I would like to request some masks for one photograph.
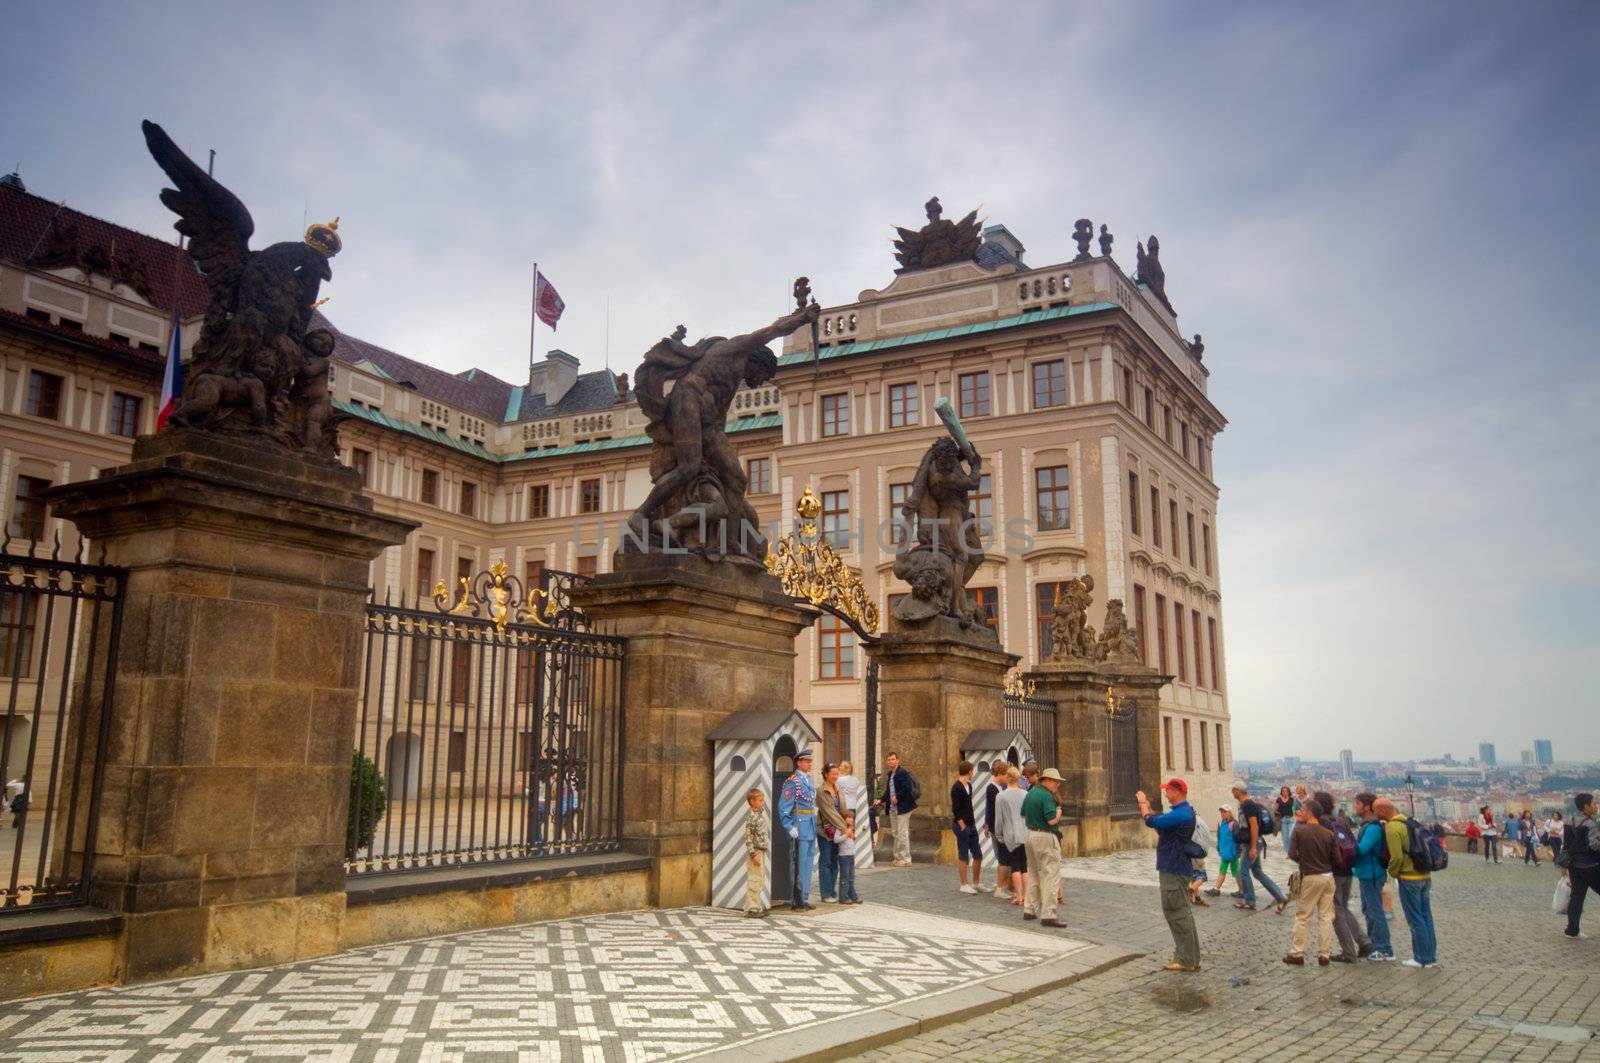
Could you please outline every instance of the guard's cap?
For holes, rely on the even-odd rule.
[[[797,761],[803,759],[813,759],[813,752],[809,747],[801,750],[796,754],[795,758]]]

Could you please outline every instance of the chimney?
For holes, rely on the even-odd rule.
[[[530,389],[543,392],[547,406],[554,406],[573,388],[578,375],[579,359],[559,349],[553,349],[548,352],[543,364],[535,367],[530,378]]]
[[[983,242],[998,251],[1003,259],[1014,263],[1020,267],[1025,267],[1022,257],[1025,249],[1021,242],[1004,225],[995,224],[985,227],[982,234]]]

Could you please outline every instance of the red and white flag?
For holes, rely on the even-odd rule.
[[[161,395],[157,416],[157,431],[164,429],[182,394],[181,333],[179,311],[175,306],[172,319],[167,357],[163,377]]]
[[[542,273],[535,266],[534,299],[534,310],[536,318],[549,326],[554,330],[565,307],[564,301]]]

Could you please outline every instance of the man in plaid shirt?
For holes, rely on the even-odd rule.
[[[763,791],[757,786],[748,792],[747,799],[749,807],[745,827],[747,886],[744,910],[746,917],[763,918],[769,913],[761,900],[766,879],[766,858],[771,845],[770,821],[764,809],[765,801]]]

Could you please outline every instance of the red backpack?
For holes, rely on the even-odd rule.
[[[1335,817],[1330,817],[1324,822],[1332,834],[1336,843],[1332,870],[1342,875],[1350,874],[1358,853],[1356,839],[1343,821]]]

